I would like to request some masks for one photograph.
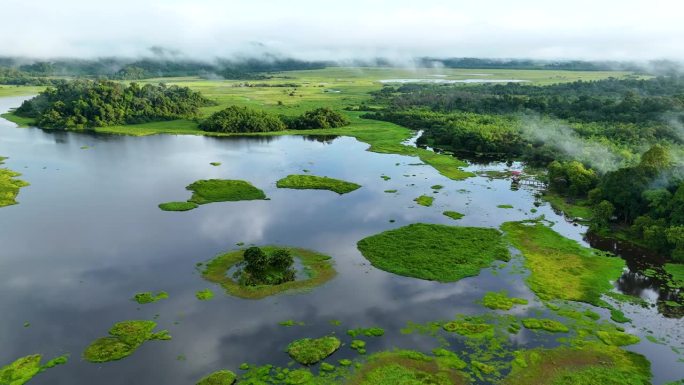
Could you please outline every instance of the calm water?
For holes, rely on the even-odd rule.
[[[415,222],[423,222],[496,227],[505,221],[518,220],[544,214],[562,234],[582,242],[583,228],[567,223],[545,204],[533,215],[534,190],[511,191],[510,181],[478,177],[458,182],[449,180],[415,158],[366,152],[367,145],[347,136],[323,142],[299,137],[257,138],[215,138],[188,136],[123,137],[22,129],[0,119],[0,155],[9,156],[6,166],[23,173],[22,179],[32,183],[19,194],[20,204],[0,209],[0,363],[5,364],[21,356],[40,352],[48,358],[71,352],[71,362],[37,376],[30,384],[193,384],[205,374],[223,368],[235,370],[242,362],[285,364],[289,361],[284,349],[292,339],[321,336],[335,331],[348,344],[347,328],[380,326],[388,330],[385,337],[368,340],[369,352],[400,346],[427,351],[438,343],[430,337],[398,334],[408,321],[421,322],[452,318],[457,313],[481,313],[486,310],[475,302],[488,291],[506,289],[509,294],[530,299],[532,305],[540,305],[512,267],[521,262],[515,259],[496,272],[485,268],[480,276],[445,284],[400,277],[372,268],[356,249],[356,242],[366,236]],[[278,296],[255,301],[226,296],[218,287],[202,280],[194,265],[233,248],[236,243],[281,244],[314,249],[333,256],[339,276],[310,293]],[[93,364],[80,360],[81,351],[93,340],[106,334],[113,323],[129,319],[151,319],[158,314],[159,329],[168,329],[174,340],[147,343],[130,357],[118,362]],[[246,179],[265,191],[272,200],[208,204],[187,213],[165,212],[156,208],[159,202],[187,199],[186,184],[206,178]],[[313,174],[350,180],[364,187],[343,197],[328,191],[281,190],[274,187],[277,179],[307,169]],[[670,344],[682,347],[682,320],[664,318],[654,309],[627,308],[626,314],[636,320],[627,330],[643,336],[646,329],[675,340]],[[669,347],[645,341],[629,348],[651,359],[656,384],[684,377],[684,366]],[[167,290],[171,298],[141,307],[130,299],[136,291]],[[524,346],[554,345],[553,339],[523,331],[510,342]],[[444,185],[431,208],[414,205],[413,198],[430,192],[433,184]],[[212,301],[196,301],[194,292],[210,287],[217,294]],[[456,223],[440,213],[448,209],[466,213],[466,217]],[[19,105],[23,98],[2,98],[0,112]],[[277,323],[289,319],[306,322],[306,326],[284,328]],[[355,357],[352,350],[344,346],[333,358]],[[503,169],[503,164],[471,166],[473,170]],[[497,209],[496,204],[512,204],[516,209]],[[330,320],[342,320],[342,327],[331,326]],[[529,310],[524,306],[512,313],[523,314]],[[382,192],[388,189],[399,189],[397,195]],[[223,162],[219,168],[208,164],[214,161]]]

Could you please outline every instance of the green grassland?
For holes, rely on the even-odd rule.
[[[317,189],[333,191],[341,195],[347,193],[354,191],[361,187],[360,185],[354,183],[332,178],[309,175],[290,175],[277,181],[276,185],[278,188],[301,189]]]

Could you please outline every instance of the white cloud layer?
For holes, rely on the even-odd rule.
[[[161,46],[178,50],[188,57],[205,58],[264,52],[275,52],[307,59],[330,59],[367,58],[380,56],[397,59],[419,56],[481,57],[563,59],[684,59],[684,24],[681,20],[684,3],[679,0],[636,1],[632,0],[576,0],[571,2],[550,0],[485,1],[441,0],[406,1],[402,0],[314,0],[58,0],[0,0],[0,56],[17,55],[36,57],[93,56],[135,56],[145,54],[150,46]]]

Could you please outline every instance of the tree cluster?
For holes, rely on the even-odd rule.
[[[242,285],[248,286],[269,285],[276,285],[295,280],[296,272],[294,268],[294,259],[289,249],[276,248],[268,253],[258,247],[250,247],[244,251],[244,260],[237,267],[234,277]]]
[[[115,82],[102,80],[96,81],[78,80],[58,84],[54,87],[50,87],[35,97],[24,102],[15,112],[19,116],[35,118],[38,126],[48,128],[78,128],[95,127],[189,118],[196,118],[200,107],[214,104],[208,99],[204,98],[201,94],[186,87],[147,84],[143,86],[133,83],[127,86]]]
[[[245,107],[231,106],[213,114],[200,123],[200,128],[206,131],[228,133],[247,133],[281,131],[287,129],[301,130],[306,129],[319,129],[340,127],[349,124],[349,120],[343,115],[329,108],[318,108],[294,117],[273,115],[266,112]]]

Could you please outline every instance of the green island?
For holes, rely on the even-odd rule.
[[[521,298],[509,297],[505,291],[499,292],[487,292],[482,300],[482,304],[486,307],[495,310],[495,309],[502,310],[509,310],[516,305],[524,305],[528,304],[528,300]]]
[[[599,306],[606,306],[605,301],[601,300],[601,295],[612,289],[611,280],[617,279],[621,275],[624,264],[622,259],[614,257],[608,257],[595,250],[582,247],[575,241],[563,237],[550,228],[540,223],[506,222],[501,227],[510,243],[521,252],[525,260],[525,266],[532,273],[525,279],[528,286],[543,300],[560,299],[583,302]]]
[[[221,285],[228,294],[247,299],[258,299],[279,293],[305,291],[321,285],[332,279],[336,274],[329,256],[310,250],[299,248],[283,248],[272,246],[265,246],[233,251],[218,256],[205,264],[202,276],[207,280]],[[300,261],[303,267],[305,277],[301,279],[295,279],[295,273],[292,267],[295,258]],[[232,269],[236,270],[233,276],[226,274]]]
[[[156,293],[150,292],[142,292],[134,294],[133,300],[140,304],[144,304],[153,303],[163,299],[167,299],[169,297],[168,293],[164,291],[161,291]]]
[[[15,178],[22,175],[7,168],[0,168],[0,207],[2,207],[17,204],[16,198],[21,188],[30,185],[26,182]],[[0,156],[0,165],[2,165],[7,158]]]
[[[267,198],[263,191],[257,188],[248,182],[240,180],[233,180],[212,179],[208,180],[199,180],[194,182],[186,187],[187,190],[192,191],[192,197],[186,202],[167,202],[159,205],[160,209],[166,211],[187,211],[196,208],[200,205],[217,202],[253,200],[265,200]]]
[[[357,244],[359,250],[372,265],[382,270],[405,276],[442,282],[454,282],[466,277],[478,275],[481,269],[489,266],[496,260],[507,261],[510,257],[500,232],[494,229],[470,227],[459,227],[418,223],[385,232],[362,239]]]
[[[423,206],[428,207],[432,206],[434,199],[434,197],[423,195],[422,195],[417,198],[413,200],[419,205]]]
[[[293,360],[304,365],[311,365],[319,362],[331,355],[341,347],[341,341],[332,335],[319,338],[306,338],[297,340],[290,343],[287,348],[287,352]]]
[[[198,385],[232,385],[236,380],[237,376],[232,371],[226,370],[221,370],[210,374],[204,377],[195,384]]]
[[[454,211],[444,211],[443,214],[444,215],[454,220],[458,220],[464,217],[465,215],[461,213]]]
[[[68,355],[59,356],[47,362],[43,366],[41,363],[43,356],[39,354],[35,354],[19,358],[8,365],[0,368],[0,385],[22,385],[28,382],[36,376],[41,373],[56,366],[66,364],[68,360]]]
[[[315,189],[332,191],[341,195],[354,191],[360,188],[361,186],[355,183],[354,183],[332,178],[310,175],[288,175],[288,176],[277,181],[275,185],[279,188],[298,189]]]
[[[99,363],[120,360],[129,356],[135,352],[144,342],[155,340],[170,340],[171,337],[166,330],[157,332],[153,332],[157,325],[155,322],[144,320],[133,320],[131,321],[124,321],[116,323],[109,331],[109,336],[100,338],[95,341],[88,346],[83,353],[83,359],[90,362]]]

